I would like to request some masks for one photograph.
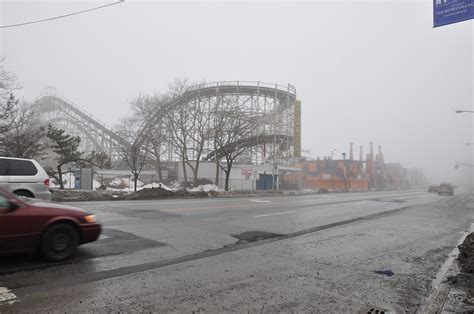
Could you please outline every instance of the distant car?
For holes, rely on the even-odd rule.
[[[37,198],[45,200],[51,200],[51,194],[49,191],[49,176],[39,163],[36,160],[30,159],[12,158],[6,157],[0,157],[0,187],[17,195],[32,198]]]
[[[454,194],[454,189],[452,185],[447,183],[441,183],[438,189],[438,195],[448,195],[453,196]]]
[[[10,193],[0,189],[0,255],[27,252],[34,253],[38,252],[48,261],[57,262],[70,258],[74,253],[78,245],[96,241],[101,233],[102,226],[96,220],[94,215],[90,212],[76,207],[29,199],[21,199]]]
[[[439,186],[433,185],[431,186],[429,186],[428,191],[428,192],[432,193],[433,192],[438,192]]]

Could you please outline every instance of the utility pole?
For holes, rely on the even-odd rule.
[[[344,187],[346,193],[347,191],[347,184],[346,167],[346,153],[342,153],[343,159],[344,173],[343,171],[344,177]]]
[[[330,177],[332,189],[336,188],[335,187],[335,185],[333,179],[334,166],[333,159],[333,155],[336,150],[337,149],[333,149],[331,152],[331,160],[329,161],[330,165]]]
[[[459,165],[465,166],[467,167],[474,168],[474,165],[470,164],[457,162],[455,165],[455,169],[459,169]],[[474,114],[474,111],[472,110],[455,110],[456,114],[469,113]],[[464,144],[466,145],[474,145],[474,143],[470,142],[466,143]],[[471,177],[473,176],[473,172],[471,169]],[[472,186],[472,177],[471,179],[471,188]]]

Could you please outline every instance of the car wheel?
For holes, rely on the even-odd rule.
[[[16,195],[25,197],[34,198],[34,196],[30,191],[24,190],[17,190],[19,191],[15,191],[14,194],[16,194]]]
[[[68,224],[60,223],[61,224],[56,224],[48,228],[43,235],[41,241],[40,251],[42,256],[47,260],[53,262],[57,262],[65,260],[72,256],[74,254],[78,244],[78,234],[74,227]]]

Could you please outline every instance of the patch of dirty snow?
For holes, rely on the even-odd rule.
[[[188,191],[193,192],[198,192],[202,191],[206,192],[217,191],[215,192],[219,191],[219,187],[213,184],[207,184],[205,185],[201,185],[197,187],[190,189],[188,189]]]

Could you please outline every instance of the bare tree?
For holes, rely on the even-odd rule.
[[[219,121],[215,126],[213,135],[215,151],[214,151],[216,163],[225,173],[225,191],[229,191],[230,174],[234,163],[239,156],[240,156],[252,146],[250,139],[253,129],[253,127],[258,119],[257,117],[252,117],[243,110],[243,109],[236,106],[227,105],[219,107],[214,113],[217,121]],[[219,161],[223,159],[225,159],[224,166]]]
[[[34,120],[33,112],[30,104],[26,102],[21,102],[15,101],[15,105],[9,125],[8,130],[4,132],[4,136],[0,137],[0,154],[8,156],[23,158],[33,158],[41,156],[45,152],[46,146],[43,140],[46,134],[45,132],[45,128],[41,127],[38,122]]]
[[[5,102],[1,101],[0,104],[0,141],[4,141],[7,137],[7,135],[10,130],[12,126],[14,114],[18,104],[18,100],[11,94],[9,98]]]
[[[137,190],[137,184],[139,176],[145,165],[148,157],[149,151],[145,144],[144,147],[138,143],[133,143],[127,147],[122,147],[122,155],[125,161],[129,167],[133,175],[134,189],[135,193]]]
[[[206,143],[211,139],[211,129],[209,124],[211,117],[207,103],[198,100],[191,103],[186,104],[189,112],[192,114],[190,125],[188,136],[190,140],[190,146],[192,150],[191,161],[188,153],[186,160],[186,162],[193,171],[193,182],[197,182],[198,176],[198,171],[200,163]]]
[[[207,102],[203,102],[198,99],[191,101],[183,97],[186,85],[179,81],[174,83],[177,87],[171,87],[171,99],[175,99],[179,98],[168,111],[167,116],[167,121],[170,125],[171,135],[171,139],[175,148],[176,154],[180,157],[183,169],[184,180],[187,182],[187,174],[186,165],[190,168],[193,174],[193,182],[197,183],[200,163],[203,156],[205,146],[211,140],[212,136],[210,125],[212,119],[210,104]]]
[[[186,166],[188,158],[190,125],[191,115],[186,106],[182,105],[183,97],[188,84],[186,79],[177,79],[169,85],[169,91],[168,93],[169,101],[172,105],[166,112],[166,123],[168,124],[169,132],[168,136],[172,147],[174,148],[174,153],[179,157],[183,171],[184,182],[188,183],[187,171]]]
[[[167,120],[169,123],[171,134],[170,138],[172,145],[175,149],[175,153],[180,157],[181,164],[183,171],[184,182],[187,183],[188,182],[187,171],[186,165],[189,158],[188,155],[188,145],[190,141],[189,136],[191,126],[189,122],[191,121],[191,117],[190,113],[185,106],[179,105],[167,111]]]
[[[4,59],[0,59],[0,98],[3,102],[7,99],[12,95],[13,91],[19,88],[16,77],[11,73],[6,70],[3,65]]]
[[[167,154],[168,139],[170,134],[170,130],[167,126],[166,117],[166,106],[168,103],[169,97],[166,95],[160,95],[158,94],[152,97],[150,96],[140,96],[132,102],[132,108],[136,120],[142,124],[142,128],[146,128],[142,135],[146,137],[146,144],[149,148],[149,159],[158,174],[160,183],[163,181],[163,175],[162,158]]]
[[[136,193],[138,179],[147,162],[149,154],[149,149],[146,142],[146,138],[142,137],[142,133],[140,131],[140,121],[132,117],[123,119],[118,129],[118,133],[130,143],[123,145],[120,149],[121,156],[131,171],[134,179],[134,190]]]
[[[3,63],[3,59],[0,59],[0,154],[8,156],[31,158],[39,156],[43,153],[45,148],[40,139],[45,135],[44,129],[39,127],[39,125],[34,123],[32,118],[33,114],[31,109],[31,105],[14,97],[13,91],[19,88],[14,75],[5,70]]]
[[[210,116],[204,107],[196,103],[190,104],[185,102],[176,106],[173,110],[168,113],[168,120],[171,124],[172,140],[176,149],[176,153],[180,156],[182,163],[185,181],[187,183],[186,164],[193,171],[193,183],[197,182],[199,166],[202,158],[206,142],[210,140],[211,136],[209,125],[209,120]]]
[[[221,97],[215,104],[215,106],[213,109],[212,133],[212,139],[214,151],[214,160],[216,165],[215,172],[216,172],[215,177],[215,185],[219,187],[219,172],[221,168],[220,165],[220,157],[217,153],[220,147],[219,146],[220,143],[219,138],[222,137],[227,120],[223,114],[224,120],[219,113],[222,109],[221,107],[223,102]]]
[[[11,127],[12,119],[15,109],[19,101],[13,95],[13,91],[18,88],[15,76],[6,70],[3,65],[3,59],[0,59],[0,136],[5,134]]]
[[[197,181],[199,168],[206,144],[211,141],[211,134],[210,121],[211,117],[209,103],[202,102],[197,100],[189,102],[185,97],[188,84],[186,79],[176,79],[169,87],[169,91],[165,94],[157,94],[153,96],[140,95],[132,102],[133,118],[135,124],[140,125],[138,133],[133,135],[129,134],[130,142],[135,143],[140,142],[141,149],[136,151],[147,151],[147,158],[153,165],[162,182],[162,158],[171,150],[179,157],[183,170],[184,181],[188,182],[187,170],[191,169],[194,183]]]

